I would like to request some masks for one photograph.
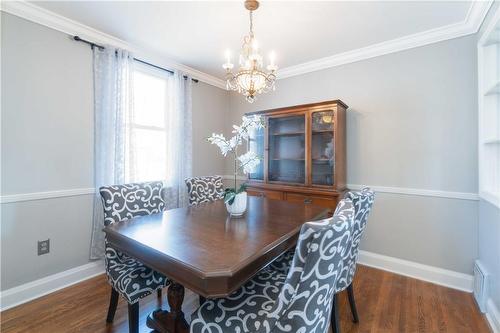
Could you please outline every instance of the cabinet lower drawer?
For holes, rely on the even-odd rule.
[[[247,189],[248,196],[249,195],[253,196],[264,197],[270,199],[282,200],[283,198],[283,192],[266,190],[254,189]]]
[[[319,206],[335,209],[337,204],[337,199],[333,197],[326,197],[303,194],[287,192],[285,195],[287,201],[304,203]]]

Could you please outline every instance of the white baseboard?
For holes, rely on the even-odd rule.
[[[16,306],[48,294],[90,278],[104,273],[104,265],[102,261],[96,261],[55,274],[9,289],[2,292],[0,292],[0,310],[3,311]]]
[[[421,264],[409,261],[387,256],[360,250],[359,257],[359,263],[368,266],[410,277],[455,289],[456,289],[468,292],[472,292],[473,280],[473,276],[466,274],[431,266]]]
[[[473,276],[422,264],[360,250],[359,263],[368,266],[430,282],[452,288],[468,292],[472,291]],[[0,310],[2,311],[27,302],[90,278],[104,273],[104,266],[102,261],[99,261],[90,263],[62,272],[16,287],[6,290],[0,293]],[[488,311],[490,324],[499,327],[500,317],[498,311],[491,300],[488,303]],[[190,302],[195,302],[196,297],[188,297]]]
[[[493,332],[494,333],[500,333],[500,312],[491,298],[487,300],[487,308],[486,317]]]

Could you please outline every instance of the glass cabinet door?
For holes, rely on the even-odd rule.
[[[264,180],[264,143],[265,145],[264,136],[264,128],[253,130],[253,131],[249,133],[249,143],[248,150],[254,152],[260,159],[260,163],[256,167],[253,172],[249,174],[249,179],[258,180]]]
[[[334,111],[322,111],[312,113],[312,121],[311,128],[312,132],[311,151],[311,169],[312,175],[311,177],[313,185],[333,185],[334,159],[335,150],[334,147]]]
[[[269,138],[268,173],[268,181],[274,181],[305,184],[305,115],[293,116],[269,118],[268,129]]]

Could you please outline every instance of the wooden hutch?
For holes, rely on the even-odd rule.
[[[339,100],[322,102],[250,113],[246,115],[258,114],[263,116],[266,124],[265,128],[254,132],[250,137],[248,148],[263,159],[253,174],[249,174],[247,191],[249,195],[285,200],[334,208],[346,190],[346,110],[348,106]]]

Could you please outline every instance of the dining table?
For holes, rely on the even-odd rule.
[[[331,215],[331,209],[315,205],[249,196],[247,206],[247,210],[243,216],[238,218],[229,216],[223,200],[168,210],[155,214],[138,217],[112,224],[104,228],[109,245],[140,261],[149,267],[163,274],[171,280],[167,293],[169,309],[158,309],[148,315],[147,326],[156,332],[167,333],[189,332],[189,325],[181,308],[186,287],[203,298],[211,298],[226,297],[239,288],[263,268],[287,251],[296,245],[301,226],[307,221],[317,220]]]

